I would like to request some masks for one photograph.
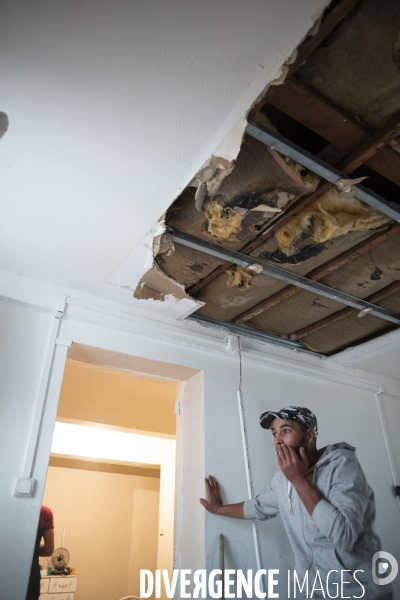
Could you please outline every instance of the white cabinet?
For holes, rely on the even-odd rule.
[[[74,576],[46,576],[41,578],[41,589],[40,600],[74,600],[77,583],[77,576],[73,575]]]
[[[40,583],[40,595],[45,594],[48,592],[49,586],[49,577],[42,577]]]

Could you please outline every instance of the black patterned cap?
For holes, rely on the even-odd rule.
[[[261,414],[260,419],[260,426],[266,429],[270,429],[273,421],[277,418],[288,421],[296,421],[314,430],[317,438],[318,432],[317,418],[314,413],[307,408],[295,406],[287,406],[277,412],[267,411]]]

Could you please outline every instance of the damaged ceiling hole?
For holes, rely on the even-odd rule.
[[[244,131],[237,157],[212,156],[166,212],[166,227],[227,250],[234,250],[279,266],[291,273],[317,280],[333,290],[343,291],[363,300],[366,296],[396,317],[400,312],[400,288],[390,287],[400,281],[400,231],[390,218],[400,219],[400,152],[399,123],[393,121],[400,112],[400,82],[393,74],[398,73],[400,6],[397,1],[359,0],[355,11],[350,14],[350,1],[337,0],[334,11],[325,13],[323,35],[310,36],[287,63],[249,116],[292,143],[342,172],[342,179],[334,186]],[[176,280],[183,290],[190,288],[199,304],[197,314],[218,323],[229,321],[244,323],[255,330],[286,338],[298,335],[305,350],[328,355],[383,334],[395,325],[370,314],[372,309],[350,312],[331,298],[328,315],[321,322],[321,310],[329,308],[310,294],[261,271],[232,264],[227,256],[214,255],[177,243],[171,245],[166,234],[154,252],[155,263],[170,281]],[[368,177],[361,183],[377,201],[371,206],[355,197],[362,177]],[[331,15],[343,4],[342,22],[335,21]],[[389,201],[393,210],[385,213]],[[163,293],[160,285],[154,292]],[[232,287],[239,292],[232,296]],[[393,122],[393,130],[386,124]]]

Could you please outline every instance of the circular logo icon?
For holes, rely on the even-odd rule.
[[[390,583],[394,580],[398,573],[398,565],[397,561],[394,556],[387,552],[379,551],[374,554],[372,561],[372,576],[374,583],[381,586],[386,585]],[[391,567],[391,572],[385,577],[381,577],[389,570],[389,564]],[[377,564],[378,559],[384,559],[386,562],[380,562]]]

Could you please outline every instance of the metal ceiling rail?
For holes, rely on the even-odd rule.
[[[199,315],[195,314],[191,314],[187,319],[212,327],[223,329],[230,333],[258,340],[258,341],[267,342],[295,351],[304,353],[322,358],[326,358],[325,355],[308,349],[307,347],[300,342],[297,342],[258,330],[246,325],[240,325],[230,322],[222,322]]]
[[[345,305],[350,306],[361,311],[366,311],[370,314],[393,323],[400,325],[400,315],[392,312],[386,309],[326,285],[289,271],[260,259],[235,251],[169,228],[167,232],[174,242],[210,255],[220,259],[229,261],[245,268],[255,265],[261,265],[263,274],[296,286],[328,298]]]
[[[335,184],[342,179],[349,179],[349,175],[338,170],[293,143],[276,132],[269,129],[253,119],[249,119],[246,129],[247,134],[293,160],[333,184]],[[355,194],[357,198],[381,212],[397,222],[400,222],[400,206],[385,199],[371,190],[362,185],[357,184]]]

